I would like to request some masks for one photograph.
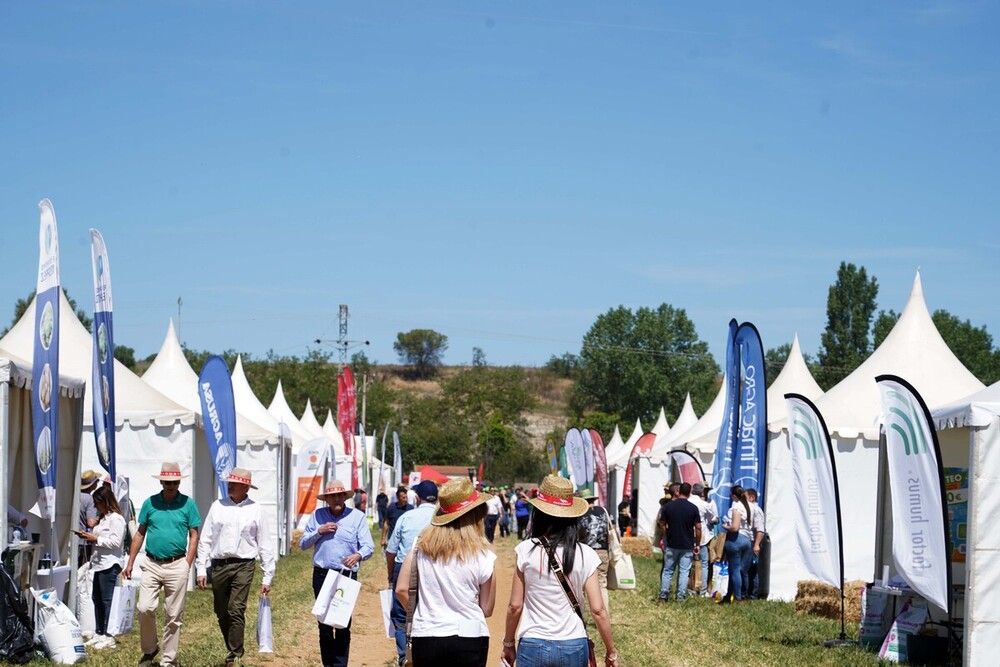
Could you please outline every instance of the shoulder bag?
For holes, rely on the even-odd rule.
[[[555,574],[561,585],[571,605],[575,612],[580,618],[586,631],[586,623],[579,603],[558,561],[555,556],[553,547],[545,537],[539,537],[539,541],[547,553],[549,562],[550,568]],[[589,662],[589,667],[597,667],[594,645],[594,643],[588,636]]]

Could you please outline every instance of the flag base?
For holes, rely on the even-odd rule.
[[[828,640],[823,643],[824,648],[841,648],[856,647],[860,644],[855,640],[850,640],[843,636],[841,638]]]

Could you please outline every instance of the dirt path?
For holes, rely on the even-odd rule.
[[[385,561],[377,554],[365,564],[361,572],[362,588],[353,619],[350,663],[352,667],[390,667],[396,664],[395,644],[392,639],[386,638],[381,613],[379,590],[386,587]],[[497,590],[496,603],[493,615],[487,620],[491,638],[488,665],[499,664],[506,612],[514,569],[514,548],[517,543],[516,536],[505,538],[497,537],[494,547],[498,557],[496,563]],[[316,633],[314,622],[308,632]]]

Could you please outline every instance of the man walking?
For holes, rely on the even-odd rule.
[[[688,482],[679,485],[679,497],[665,504],[660,511],[659,519],[664,525],[665,539],[664,562],[658,602],[663,603],[668,600],[674,572],[679,563],[679,573],[676,589],[676,600],[683,601],[686,597],[689,577],[692,561],[692,553],[696,554],[700,551],[701,537],[701,524],[698,509],[690,502],[691,486]]]
[[[708,581],[710,568],[708,544],[712,537],[712,528],[718,520],[715,505],[704,498],[705,486],[701,481],[692,485],[692,494],[689,500],[699,511],[701,530],[701,538],[698,553],[699,560],[696,565],[700,565],[700,591],[703,596],[708,596]],[[696,566],[695,581],[699,579]]]
[[[137,534],[133,537],[127,566],[122,574],[131,579],[133,566],[139,551],[145,543],[146,556],[137,604],[140,627],[140,646],[143,654],[139,662],[140,667],[151,667],[159,649],[156,624],[156,613],[160,590],[165,593],[164,608],[165,620],[160,667],[176,667],[178,649],[190,568],[196,555],[201,519],[196,506],[191,498],[178,492],[182,477],[180,466],[175,462],[163,462],[160,475],[152,475],[161,482],[161,492],[145,500],[139,513]]]
[[[499,498],[495,495],[491,495],[487,503],[487,513],[484,526],[485,536],[490,543],[494,542],[496,528],[502,512],[502,504]]]
[[[263,573],[261,596],[269,594],[275,569],[275,554],[265,515],[261,506],[248,497],[248,489],[258,489],[252,483],[252,473],[247,469],[236,467],[226,477],[228,497],[214,501],[207,515],[197,553],[197,586],[203,591],[207,586],[207,566],[211,563],[214,609],[227,649],[226,667],[235,667],[241,663],[244,654],[245,614],[256,562],[259,555]]]
[[[419,534],[430,522],[434,515],[438,493],[438,486],[430,480],[424,480],[412,488],[417,495],[417,507],[399,518],[386,546],[386,560],[388,571],[389,586],[391,590],[395,589],[400,570],[407,554],[413,546]],[[401,666],[405,658],[405,650],[406,638],[405,629],[407,612],[394,594],[392,608],[390,616],[394,626],[397,651]]]
[[[766,535],[765,516],[761,507],[757,504],[758,496],[756,489],[748,488],[745,492],[751,510],[750,524],[754,537],[752,545],[752,553],[748,575],[743,584],[746,589],[743,594],[744,599],[759,599],[759,555],[762,542]]]
[[[392,533],[396,523],[403,514],[413,509],[413,505],[407,502],[408,493],[405,488],[400,487],[396,493],[396,502],[387,508],[384,522],[381,525],[382,530],[381,545],[384,550],[386,546],[388,538]]]
[[[335,571],[356,581],[360,562],[371,557],[374,552],[374,545],[364,512],[347,507],[346,502],[353,492],[338,480],[330,480],[323,494],[318,497],[328,505],[316,510],[307,522],[299,545],[302,550],[314,548],[313,561],[313,585],[314,595],[318,596],[329,571]],[[345,629],[337,629],[319,622],[319,637],[322,665],[326,667],[347,667],[349,658],[351,635],[350,624]]]

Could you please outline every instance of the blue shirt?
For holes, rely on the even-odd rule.
[[[426,502],[400,516],[387,543],[386,552],[395,554],[395,562],[402,563],[407,553],[412,547],[418,536],[430,522],[437,508],[435,503]]]
[[[347,507],[339,517],[335,517],[329,507],[322,507],[314,512],[307,522],[299,545],[302,550],[315,546],[313,561],[314,566],[326,569],[339,569],[357,571],[359,564],[351,568],[343,567],[342,560],[355,553],[359,553],[362,560],[367,560],[374,552],[374,545],[364,513]],[[318,532],[319,526],[332,521],[339,525],[336,531],[321,536]]]

